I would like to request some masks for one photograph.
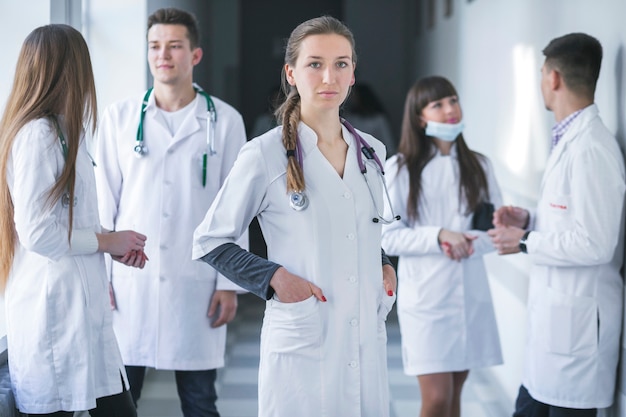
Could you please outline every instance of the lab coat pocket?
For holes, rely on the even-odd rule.
[[[272,353],[295,355],[305,357],[318,358],[319,354],[318,348],[321,344],[321,320],[319,312],[319,301],[312,296],[305,300],[293,303],[283,303],[275,299],[270,300],[266,313],[267,317],[266,330],[269,335],[268,339],[269,349]]]
[[[547,349],[551,353],[581,357],[588,357],[596,352],[598,344],[598,308],[596,300],[591,297],[579,296],[564,294],[549,288],[545,296],[544,313],[541,317],[545,317],[545,331],[544,335],[547,342]]]

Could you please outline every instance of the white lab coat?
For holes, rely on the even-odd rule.
[[[207,264],[191,261],[192,237],[195,227],[200,223],[232,166],[239,150],[246,140],[242,117],[233,107],[212,96],[217,112],[215,155],[208,155],[207,187],[202,187],[202,157],[207,148],[207,103],[203,95],[197,94],[192,109],[174,137],[156,118],[157,110],[153,93],[148,101],[144,123],[144,143],[149,153],[138,159],[134,152],[142,98],[137,97],[114,104],[107,109],[102,118],[96,142],[96,175],[101,216],[103,227],[119,230],[131,229],[147,235],[145,251],[149,259],[144,269],[131,268],[119,263],[113,263],[111,277],[117,308],[113,314],[113,324],[125,364],[163,369],[186,370],[216,369],[224,365],[226,326],[211,328],[211,319],[207,315],[214,290],[241,290]],[[243,234],[242,243],[247,245],[247,235]]]
[[[502,363],[498,331],[482,255],[494,249],[486,232],[470,231],[472,214],[466,214],[466,203],[459,204],[459,170],[455,143],[448,157],[437,153],[422,171],[422,194],[419,209],[420,217],[414,224],[410,224],[407,213],[407,200],[409,192],[409,175],[405,165],[398,173],[398,156],[391,157],[385,166],[391,204],[402,220],[383,227],[383,247],[388,255],[399,255],[398,276],[398,314],[401,333],[404,370],[409,376],[443,372],[460,371]],[[438,234],[441,228],[469,233],[480,236],[472,242],[476,253],[460,262],[451,260],[443,254],[438,244]],[[483,165],[487,177],[491,201],[497,209],[502,203],[501,194],[489,161],[485,157]],[[391,215],[387,206],[386,217]]]
[[[576,118],[549,157],[542,182],[541,195],[537,209],[535,226],[527,241],[527,249],[534,264],[531,271],[528,303],[529,327],[523,383],[534,399],[552,405],[571,408],[605,408],[613,403],[621,330],[623,293],[623,283],[619,272],[623,259],[625,173],[622,155],[614,137],[602,123],[596,105],[590,105]]]
[[[313,130],[301,122],[298,130],[303,151],[306,191],[310,201],[308,208],[298,212],[291,208],[286,190],[286,155],[281,140],[281,126],[251,141],[242,150],[229,176],[202,224],[197,227],[194,237],[194,258],[199,258],[222,244],[235,241],[257,214],[268,248],[268,259],[320,286],[328,301],[322,304],[313,297],[297,303],[282,303],[275,298],[268,300],[262,330],[259,375],[259,417],[300,417],[384,417],[389,415],[385,319],[395,299],[383,293],[379,224],[373,222],[376,211],[365,181],[358,167],[355,138],[343,127],[343,137],[348,147],[343,180],[316,146],[317,138]],[[372,163],[368,161],[368,176],[377,205],[382,212],[382,184]],[[384,161],[383,144],[367,134],[362,134]]]
[[[5,295],[8,352],[11,383],[17,406],[22,412],[40,414],[63,410],[86,410],[96,407],[96,398],[117,394],[123,390],[120,375],[126,376],[111,324],[111,314],[108,302],[104,255],[97,252],[98,244],[95,233],[101,231],[98,215],[93,168],[83,140],[80,146],[76,164],[75,200],[71,246],[68,241],[68,209],[60,200],[51,207],[45,201],[55,180],[59,176],[65,163],[61,146],[54,126],[46,118],[27,123],[15,139],[7,170],[8,182],[15,210],[14,219],[19,240]]]

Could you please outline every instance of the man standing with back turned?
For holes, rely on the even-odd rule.
[[[131,393],[136,403],[140,396],[146,367],[174,370],[184,417],[217,417],[215,385],[216,369],[223,366],[227,323],[234,318],[237,306],[237,287],[206,264],[190,260],[193,230],[200,223],[232,166],[240,148],[247,141],[242,116],[225,102],[210,96],[193,82],[193,69],[202,58],[196,19],[191,14],[174,8],[156,10],[148,19],[148,62],[155,86],[141,95],[112,105],[103,115],[96,144],[98,156],[96,175],[102,224],[112,230],[134,228],[150,237],[144,251],[151,259],[141,271],[113,263],[111,271],[111,297],[114,308],[113,323],[129,378]],[[247,246],[247,234],[241,243]]]
[[[595,89],[601,66],[602,48],[596,38],[580,33],[574,33],[552,40],[544,50],[545,60],[542,70],[541,88],[546,108],[553,112],[557,123],[552,130],[553,147],[544,173],[536,215],[517,207],[503,207],[494,214],[494,228],[488,232],[500,254],[523,252],[531,256],[533,264],[529,277],[528,313],[529,323],[523,382],[518,395],[514,417],[591,417],[597,415],[597,409],[611,406],[614,396],[622,317],[623,285],[620,273],[623,257],[625,175],[623,157],[615,139],[600,119],[594,100]]]

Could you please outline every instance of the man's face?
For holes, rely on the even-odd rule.
[[[155,24],[148,30],[148,59],[150,70],[156,83],[175,85],[182,82],[192,82],[193,68],[200,60],[202,56],[202,52],[200,48],[196,48],[192,49],[190,43],[188,36],[187,29],[184,25],[172,24]]]

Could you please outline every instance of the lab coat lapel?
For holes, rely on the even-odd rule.
[[[592,105],[583,110],[583,111],[572,123],[557,145],[552,151],[548,159],[542,180],[541,189],[543,189],[545,182],[552,170],[556,167],[558,162],[570,144],[570,142],[576,138],[584,126],[588,124],[591,119],[597,115],[597,106]]]
[[[197,95],[193,103],[194,107],[193,111],[189,113],[176,133],[173,139],[173,143],[176,143],[189,137],[201,130],[202,126],[200,120],[207,118],[207,106],[202,96]]]

